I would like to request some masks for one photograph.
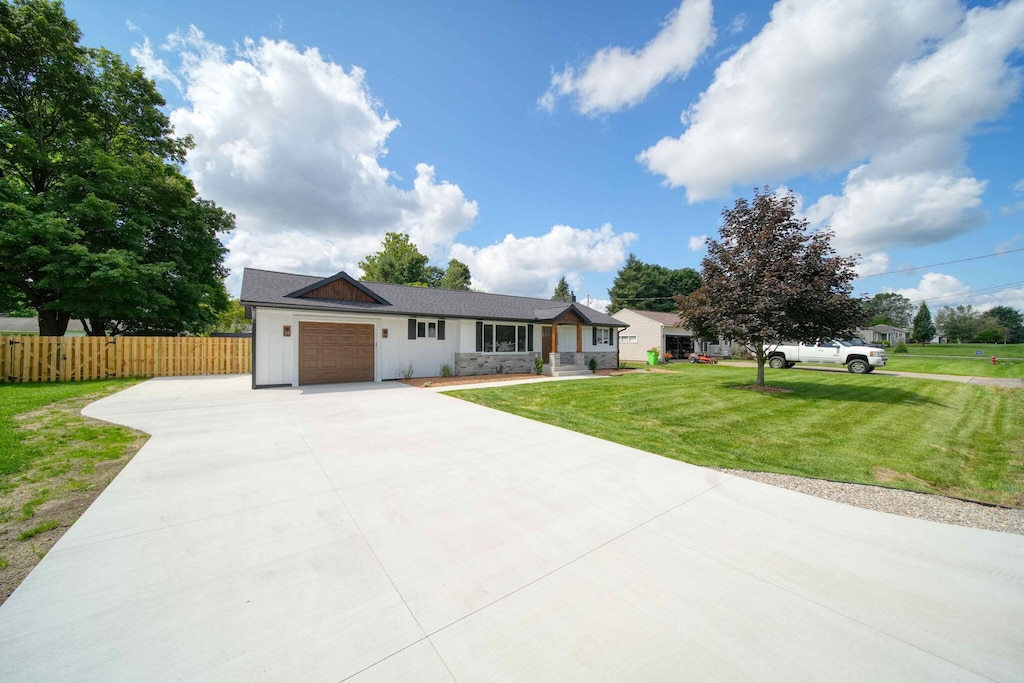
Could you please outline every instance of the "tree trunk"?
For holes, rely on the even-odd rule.
[[[106,321],[93,319],[80,319],[88,336],[106,336]]]
[[[764,373],[765,358],[764,343],[758,341],[755,345],[757,364],[757,378],[756,385],[760,387],[765,386]]]
[[[39,310],[38,314],[39,332],[40,336],[64,336],[70,319],[70,314],[66,312],[49,310]]]

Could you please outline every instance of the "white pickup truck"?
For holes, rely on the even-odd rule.
[[[799,362],[846,365],[849,372],[857,374],[871,373],[876,367],[886,366],[887,356],[884,348],[868,344],[860,339],[825,341],[818,343],[786,343],[768,348],[768,366],[777,369],[789,368]]]

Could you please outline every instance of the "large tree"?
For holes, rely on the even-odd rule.
[[[426,283],[428,278],[427,269],[429,258],[421,252],[405,233],[387,232],[380,250],[365,257],[359,264],[363,272],[363,279],[367,281],[398,284]]]
[[[380,250],[365,257],[359,264],[365,281],[451,289],[470,290],[471,274],[467,265],[455,259],[450,260],[446,269],[428,264],[429,258],[420,251],[407,234],[396,232],[387,232]]]
[[[1024,314],[1019,310],[1005,305],[1001,305],[988,310],[985,315],[996,320],[996,321],[1007,329],[1006,340],[1009,343],[1020,343],[1024,342]]]
[[[563,275],[556,284],[551,299],[555,301],[560,301],[567,302],[571,301],[572,295],[568,284],[565,277]]]
[[[65,15],[62,4],[40,0],[0,1],[0,286],[0,293],[14,288],[38,314],[41,335],[63,335],[70,318],[80,318],[92,335],[128,331],[199,331],[209,326],[228,301],[223,285],[225,251],[217,236],[233,228],[234,217],[197,195],[193,184],[179,171],[192,140],[175,137],[167,117],[160,109],[166,104],[152,81],[108,51],[81,47],[78,26]]]
[[[923,344],[931,340],[936,334],[936,328],[933,322],[930,311],[926,303],[922,301],[912,321],[912,340]]]
[[[670,269],[661,265],[645,263],[630,252],[625,263],[619,270],[609,291],[611,302],[608,308],[609,315],[625,307],[640,310],[670,312],[676,310],[675,296],[691,294],[702,284],[700,274],[692,268]]]
[[[954,308],[946,305],[937,313],[935,321],[940,332],[949,339],[962,343],[973,341],[981,326],[981,315],[970,305],[959,305]]]
[[[702,336],[710,338],[724,337],[748,345],[757,359],[757,386],[764,386],[764,365],[771,346],[785,340],[808,342],[848,335],[862,318],[860,302],[850,296],[856,259],[838,256],[831,246],[832,232],[825,230],[810,233],[807,220],[797,216],[792,192],[781,197],[765,189],[755,191],[753,201],[741,198],[722,212],[723,220],[717,240],[707,240],[707,254],[702,262],[702,286],[691,295],[678,297],[681,319]]]
[[[438,285],[439,288],[447,289],[469,291],[471,287],[472,277],[469,267],[464,263],[455,259],[450,259],[448,266]]]
[[[910,327],[914,311],[912,302],[904,296],[894,292],[878,293],[864,302],[865,317],[869,325],[886,324],[902,328]]]

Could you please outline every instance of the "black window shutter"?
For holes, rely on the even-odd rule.
[[[483,352],[483,322],[478,321],[476,324],[476,352]]]
[[[527,325],[527,349],[530,353],[534,351],[534,342],[533,338],[534,332],[534,325]]]
[[[437,324],[437,340],[445,340],[445,320],[439,320]]]
[[[615,346],[615,328],[608,328],[609,338],[609,345],[613,347]]]
[[[592,345],[596,346],[597,344],[597,327],[593,327],[592,330]]]
[[[408,339],[413,340],[417,338],[417,323],[416,319],[408,319]]]

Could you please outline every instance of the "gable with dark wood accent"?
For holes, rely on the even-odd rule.
[[[388,302],[346,274],[342,272],[287,295],[291,297],[309,299],[327,300],[343,302],[359,302],[377,304],[388,304]]]

